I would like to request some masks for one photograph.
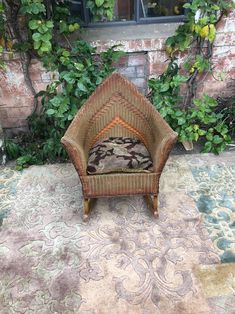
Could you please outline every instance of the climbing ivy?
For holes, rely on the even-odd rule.
[[[66,158],[65,152],[60,143],[60,139],[68,125],[78,109],[103,79],[113,71],[112,63],[123,54],[114,47],[97,57],[96,50],[87,43],[80,40],[70,40],[70,34],[80,30],[80,25],[72,20],[70,14],[68,6],[65,1],[39,0],[0,0],[0,54],[4,51],[11,53],[15,50],[21,53],[22,69],[27,84],[35,98],[33,111],[29,118],[29,125],[30,133],[15,140],[7,140],[7,149],[8,155],[14,157],[20,156],[17,162],[19,170],[26,165],[34,163],[41,163]],[[185,22],[178,27],[174,36],[167,39],[166,48],[170,60],[168,68],[159,78],[150,80],[151,98],[156,107],[178,133],[180,141],[189,139],[197,141],[202,136],[205,140],[204,151],[219,153],[231,140],[228,134],[229,130],[224,112],[217,111],[217,102],[205,94],[201,99],[197,99],[197,87],[208,72],[212,72],[212,64],[213,44],[216,34],[216,27],[223,15],[227,14],[230,8],[235,6],[232,1],[217,0],[193,0],[185,5],[187,11]],[[38,57],[47,69],[55,73],[54,81],[44,90],[37,94],[32,84],[28,69],[32,59]],[[113,16],[114,0],[88,0],[87,5],[90,10],[94,20],[111,20]],[[187,84],[184,97],[180,97],[183,84]],[[187,55],[183,64],[179,63],[182,53]],[[5,66],[1,60],[0,66]]]
[[[17,168],[21,169],[26,165],[58,160],[65,160],[67,156],[60,142],[60,140],[69,124],[78,110],[89,96],[102,81],[105,78],[114,71],[113,63],[123,55],[118,46],[114,46],[98,56],[95,48],[80,39],[70,40],[70,34],[80,29],[80,25],[72,20],[66,3],[55,3],[51,1],[35,0],[23,0],[14,2],[13,8],[11,0],[6,0],[4,4],[5,9],[4,13],[9,21],[15,20],[12,24],[12,28],[14,32],[12,40],[14,42],[13,49],[17,49],[21,54],[22,68],[27,83],[35,98],[34,108],[28,120],[29,124],[29,133],[24,135],[16,140],[10,140],[6,141],[6,148],[9,157],[17,158]],[[40,59],[44,66],[54,74],[54,80],[47,86],[46,90],[36,93],[31,82],[28,69],[32,57],[36,57]]]
[[[234,1],[193,0],[185,4],[186,14],[185,22],[177,28],[175,34],[166,40],[165,47],[170,60],[169,64],[165,72],[157,78],[149,80],[149,86],[151,90],[150,97],[155,106],[169,123],[178,133],[180,142],[189,141],[196,141],[200,138],[204,138],[204,152],[210,152],[219,153],[225,149],[227,144],[231,143],[231,138],[229,135],[231,127],[226,121],[225,111],[218,111],[218,102],[207,94],[198,99],[197,88],[208,74],[213,72],[212,56],[213,54],[213,45],[216,35],[216,26],[223,16],[228,14],[229,10],[235,7]],[[183,59],[184,61],[178,62]]]
[[[88,0],[87,3],[87,7],[89,8],[92,15],[92,18],[94,22],[99,21],[111,21],[113,17],[114,12],[115,0]]]

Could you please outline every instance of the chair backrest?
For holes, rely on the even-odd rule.
[[[140,139],[146,146],[148,148],[153,137],[151,133],[155,131],[152,126],[153,117],[159,119],[159,123],[163,126],[162,130],[164,131],[164,127],[169,127],[163,120],[153,106],[138,90],[134,84],[130,82],[118,73],[114,73],[102,83],[88,99],[83,106],[78,112],[66,133],[67,133],[76,141],[80,142],[85,150],[85,155],[87,155],[89,150],[96,141],[102,138],[109,137],[113,137],[126,136]],[[157,132],[161,131],[161,127]]]
[[[148,147],[149,133],[151,129],[152,113],[154,109],[150,102],[140,93],[134,85],[118,73],[114,73],[100,85],[83,106],[83,111],[81,116],[87,121],[85,142],[88,150],[98,139],[113,136],[126,136],[138,138]]]

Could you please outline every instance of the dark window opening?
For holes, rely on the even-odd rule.
[[[184,10],[183,5],[185,3],[184,1],[172,0],[157,0],[159,1],[153,0],[142,0],[140,1],[141,7],[140,12],[140,16],[145,18],[150,17],[173,16],[182,15],[184,14]]]
[[[81,24],[86,27],[99,26],[103,26],[129,24],[144,24],[162,22],[173,22],[182,21],[184,17],[184,10],[183,5],[188,1],[184,0],[116,0],[114,8],[112,21],[108,21],[105,19],[101,21],[94,21],[94,20],[90,11],[87,7],[86,2],[88,0],[67,0],[69,5],[70,11],[73,19],[78,19]]]

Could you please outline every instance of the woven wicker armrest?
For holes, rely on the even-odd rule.
[[[152,136],[151,155],[153,162],[154,172],[158,173],[162,173],[161,172],[168,158],[172,148],[177,139],[178,134],[171,129],[171,128],[155,109],[152,113],[152,123],[151,127],[152,131]]]
[[[173,146],[177,139],[177,133],[173,132],[175,133],[171,134],[173,133],[169,133],[162,138],[161,142],[158,142],[155,146],[152,156],[154,172],[159,173],[161,173],[164,166],[168,158]]]
[[[85,176],[86,174],[87,163],[87,159],[85,155],[84,149],[80,143],[69,137],[65,135],[65,136],[62,137],[61,141],[65,148],[68,153],[71,160],[72,161],[75,168],[78,172],[80,176]]]

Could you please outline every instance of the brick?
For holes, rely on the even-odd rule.
[[[156,51],[152,51],[148,53],[148,59],[149,63],[160,63],[160,62],[164,63],[167,58],[168,60],[168,58],[165,51],[157,50]]]
[[[122,68],[118,70],[119,73],[129,78],[136,77],[136,68],[134,67],[129,67],[125,68]]]
[[[8,112],[7,108],[1,108],[0,106],[0,125],[3,120],[8,118]]]
[[[137,67],[136,68],[136,73],[137,77],[145,77],[145,71],[146,73],[145,68],[144,66],[139,66]]]
[[[145,65],[146,63],[146,55],[144,54],[133,54],[129,56],[128,65],[129,66],[136,66]]]
[[[137,78],[130,80],[138,87],[144,89],[146,86],[146,80],[143,78]]]
[[[153,46],[152,45],[152,41],[149,39],[144,40],[142,42],[144,52],[145,51],[151,50]]]
[[[5,128],[11,128],[22,127],[26,127],[27,125],[27,121],[26,119],[14,118],[7,118],[2,121],[2,127]]]
[[[167,66],[167,63],[156,63],[154,64],[150,64],[149,67],[149,73],[150,75],[154,75],[154,76],[162,74],[165,70]]]
[[[44,72],[41,74],[41,78],[42,82],[43,82],[47,83],[51,81],[51,74],[48,72]]]
[[[14,107],[8,108],[8,117],[11,118],[11,117],[14,118],[14,117],[17,118],[25,118],[25,119],[31,114],[32,110],[32,106],[25,106],[20,107]]]
[[[143,51],[143,47],[142,42],[141,40],[130,40],[128,44],[128,52],[130,52]]]
[[[116,67],[125,67],[127,64],[129,56],[127,55],[126,55],[122,57],[116,62],[114,62],[113,66]]]
[[[48,84],[47,82],[34,82],[34,86],[37,93],[38,92],[42,90],[45,90]]]

